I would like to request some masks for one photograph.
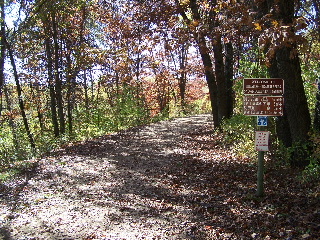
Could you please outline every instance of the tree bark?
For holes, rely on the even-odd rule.
[[[5,40],[4,42],[5,34],[5,17],[4,0],[0,0],[0,12],[1,10],[0,17],[0,99],[0,114],[1,116],[2,108],[2,96],[4,81],[4,71],[5,53]]]
[[[19,153],[20,149],[19,143],[18,142],[17,127],[14,120],[12,115],[10,115],[8,121],[9,125],[12,135],[12,140],[16,153]],[[3,87],[3,91],[5,96],[7,110],[10,112],[12,111],[12,105],[11,100],[9,96],[9,92],[8,88],[4,85]]]
[[[283,47],[277,50],[275,59],[278,70],[278,75],[273,75],[271,71],[271,77],[277,78],[278,77],[284,79],[284,110],[286,114],[283,116],[278,118],[277,127],[279,133],[288,127],[291,133],[285,133],[278,136],[280,140],[282,140],[287,147],[290,143],[290,139],[292,142],[291,146],[302,145],[307,143],[309,139],[308,133],[311,126],[311,119],[302,80],[301,73],[300,64],[298,56],[291,58],[293,48]],[[303,154],[297,154],[292,157],[292,165],[306,165],[305,159],[307,153]]]
[[[50,101],[51,115],[54,132],[54,137],[58,137],[60,133],[56,106],[56,97],[54,80],[53,71],[53,60],[51,47],[50,30],[50,29],[47,25],[46,27],[47,23],[44,23],[44,27],[46,35],[44,43],[45,43],[45,46],[47,58],[47,64],[48,80],[50,96]]]
[[[56,19],[55,13],[52,13],[52,25],[53,29],[52,34],[53,32],[54,50],[54,75],[55,81],[56,99],[59,119],[60,129],[60,133],[63,134],[65,133],[65,120],[63,103],[62,88],[62,82],[60,77],[59,64],[59,58],[60,60],[59,53],[58,35],[57,28]]]
[[[313,5],[315,12],[315,23],[317,28],[318,34],[318,41],[320,38],[320,1],[318,0],[312,0]]]
[[[296,45],[293,43],[289,44],[287,43],[276,47],[272,66],[269,70],[271,78],[280,78],[284,79],[284,109],[286,114],[278,119],[277,124],[277,129],[280,129],[287,125],[290,131],[282,135],[279,135],[279,139],[285,143],[285,145],[289,145],[290,142],[289,135],[292,142],[292,146],[302,145],[307,144],[309,139],[308,135],[311,125],[311,119],[308,107],[307,100],[304,89],[301,73],[300,61],[298,55]],[[275,19],[280,22],[281,21],[286,27],[293,23],[294,13],[294,0],[281,0],[277,2],[277,9],[274,14]],[[292,165],[306,165],[306,161],[307,153],[300,150],[299,151],[295,151],[291,160]],[[295,33],[288,32],[288,35]],[[292,31],[290,28],[288,31]]]
[[[219,127],[220,125],[218,103],[218,88],[215,76],[213,69],[212,59],[209,53],[210,52],[207,46],[204,33],[199,30],[194,32],[195,39],[196,39],[199,50],[204,67],[204,71],[209,91],[211,107],[212,109],[212,114],[214,123],[214,127]],[[189,4],[192,14],[194,20],[200,22],[201,20],[199,12],[199,7],[197,4],[196,0],[190,0],[190,4]],[[182,15],[189,26],[191,24],[184,11]]]
[[[318,90],[316,94],[316,105],[314,115],[314,120],[313,125],[316,132],[320,133],[320,80],[319,78],[317,83],[318,87]],[[317,28],[318,34],[318,40],[320,40],[320,1],[318,0],[312,0],[315,11],[315,23]],[[319,65],[317,66],[320,66],[320,62]]]
[[[183,113],[186,114],[186,104],[185,100],[186,84],[187,80],[186,75],[186,66],[187,50],[185,47],[184,43],[182,43],[180,52],[179,53],[179,65],[180,74],[179,81],[178,86],[179,84],[179,90],[180,102]]]
[[[276,118],[276,131],[278,139],[280,139],[286,148],[287,146],[287,148],[292,146],[292,141],[290,129],[287,112],[285,106],[283,112],[284,112],[283,116],[279,117]],[[276,77],[280,76],[279,70],[277,65],[277,61],[275,57],[274,59],[271,59],[271,63],[268,69],[269,73],[271,77]]]
[[[234,98],[233,83],[234,71],[233,73],[234,55],[233,46],[231,42],[225,44],[225,76],[226,80],[227,96],[227,118],[231,118],[233,114],[234,104]]]
[[[226,118],[229,118],[228,113],[228,96],[225,72],[224,60],[223,55],[223,48],[221,40],[222,35],[218,32],[212,40],[212,44],[213,46],[214,57],[215,75],[217,86],[218,91],[217,92],[218,110],[218,114],[219,122]]]
[[[66,57],[66,67],[67,65],[66,72],[67,74],[66,78],[67,86],[67,97],[66,95],[67,103],[67,113],[68,129],[70,136],[73,132],[73,118],[74,98],[74,93],[76,85],[75,78],[78,73],[73,72],[72,68],[71,51],[70,43],[66,39],[66,47],[65,51],[67,52]]]
[[[85,68],[83,75],[84,83],[84,87],[85,103],[85,110],[87,119],[89,119],[89,102],[88,89],[87,71]]]
[[[211,39],[213,49],[214,57],[215,75],[217,84],[218,102],[218,107],[219,121],[230,118],[233,113],[233,99],[234,97],[232,89],[233,85],[232,81],[233,77],[233,49],[231,43],[225,43],[222,41],[223,37],[222,30],[218,30],[220,24],[217,18],[217,13],[214,11],[209,11],[209,16],[207,20],[208,22],[211,35],[207,36]],[[217,1],[213,0],[211,3],[211,7],[217,6]]]
[[[218,102],[217,100],[218,96],[217,92],[218,92],[217,88],[217,84],[215,78],[215,74],[214,76],[212,61],[209,53],[209,49],[208,49],[206,44],[205,39],[202,35],[198,42],[200,54],[204,67],[205,75],[209,91],[211,107],[212,109],[212,114],[214,123],[214,127],[219,127],[220,125],[218,106]]]
[[[294,49],[286,47],[283,47],[277,51],[275,58],[278,70],[277,76],[271,73],[271,77],[279,77],[284,79],[284,83],[285,89],[284,88],[285,109],[288,115],[288,121],[290,129],[291,136],[293,142],[306,141],[308,138],[308,133],[310,129],[311,120],[308,108],[307,101],[304,89],[303,82],[301,75],[300,62],[298,56],[296,56],[293,58],[289,57]]]
[[[10,45],[5,38],[5,44],[6,48],[8,51],[13,71],[18,97],[19,106],[23,120],[25,129],[29,140],[30,145],[33,150],[35,150],[36,147],[35,144],[29,125],[25,110],[25,107],[22,94],[22,90],[20,84],[19,77],[17,71],[15,62],[13,54],[13,52]]]
[[[30,85],[31,95],[35,102],[37,111],[37,115],[41,131],[42,133],[44,129],[44,122],[43,115],[41,109],[41,96],[39,84],[35,83],[36,84],[35,88],[31,82]]]
[[[320,133],[320,81],[319,79],[317,84],[318,86],[318,90],[316,94],[316,103],[314,117],[314,128],[317,133]]]

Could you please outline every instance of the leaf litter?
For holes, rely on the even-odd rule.
[[[138,127],[61,148],[40,159],[37,168],[14,180],[0,185],[0,239],[80,239],[84,240],[101,239],[115,240],[126,239],[293,239],[320,239],[320,221],[319,194],[315,194],[314,185],[310,186],[298,180],[299,170],[276,166],[271,161],[267,163],[265,178],[266,197],[260,199],[255,197],[256,179],[256,168],[255,159],[246,159],[238,157],[229,146],[222,145],[221,136],[213,131],[210,115],[199,115],[193,117],[179,118]]]

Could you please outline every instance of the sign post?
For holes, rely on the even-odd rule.
[[[263,182],[264,174],[264,153],[265,151],[269,151],[269,140],[270,132],[266,131],[256,131],[255,134],[255,147],[258,152],[258,162],[257,181],[257,191],[256,195],[260,197],[264,195],[264,180]],[[259,130],[263,128],[258,126]]]
[[[257,190],[256,194],[259,198],[260,197],[264,196],[264,151],[258,151],[258,162],[257,179]]]
[[[244,115],[253,116],[257,116],[257,121],[258,131],[255,132],[255,148],[258,152],[258,159],[257,182],[257,190],[256,195],[260,197],[264,196],[264,152],[269,150],[269,140],[270,132],[262,130],[267,126],[268,120],[267,116],[283,116],[284,98],[283,100],[284,86],[283,79],[273,79],[259,78],[257,79],[244,79],[243,83],[244,103]]]

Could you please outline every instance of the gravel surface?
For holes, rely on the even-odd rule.
[[[27,173],[16,180],[1,185],[2,191],[0,198],[0,239],[26,240],[31,239],[108,239],[112,240],[129,239],[210,239],[204,232],[200,231],[198,226],[205,220],[202,214],[198,213],[192,205],[190,196],[202,194],[197,188],[186,185],[176,184],[180,169],[184,167],[181,160],[183,156],[193,154],[192,148],[182,147],[185,135],[202,130],[207,131],[212,130],[212,122],[209,115],[199,115],[194,117],[182,118],[160,122],[101,137],[96,139],[64,147],[41,159],[35,172]]]

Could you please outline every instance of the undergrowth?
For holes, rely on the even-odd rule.
[[[223,143],[226,145],[231,145],[231,148],[238,156],[248,158],[252,158],[256,155],[256,151],[254,149],[254,125],[252,117],[245,116],[241,114],[236,114],[232,118],[223,120],[220,131],[223,136]]]
[[[21,119],[16,119],[17,124],[15,129],[10,129],[10,125],[3,123],[0,127],[1,130],[0,135],[0,182],[5,181],[33,166],[30,159],[36,159],[45,154],[66,144],[83,141],[114,132],[145,124],[166,120],[176,117],[199,114],[208,110],[203,108],[204,102],[199,100],[186,105],[186,108],[182,110],[180,106],[176,106],[172,103],[166,110],[151,117],[147,108],[144,104],[143,99],[136,98],[129,89],[122,95],[112,98],[112,101],[105,105],[97,105],[93,108],[87,109],[80,103],[73,111],[74,118],[73,129],[72,133],[67,132],[58,137],[54,137],[51,124],[48,122],[44,131],[39,129],[33,128],[33,134],[36,144],[37,149],[32,149],[29,145],[24,127],[20,122]],[[37,119],[31,119],[32,126],[38,126]],[[15,136],[17,141],[13,141]]]
[[[320,138],[319,134],[312,134],[310,137],[311,141],[313,145],[312,152],[309,158],[310,163],[309,164],[305,169],[302,174],[302,180],[305,182],[316,182],[320,183]]]

